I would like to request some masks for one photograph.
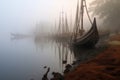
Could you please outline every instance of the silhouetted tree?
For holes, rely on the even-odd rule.
[[[99,18],[103,20],[103,25],[113,31],[120,31],[120,0],[93,0],[90,5],[90,11],[92,11],[93,15],[95,15],[99,16]]]

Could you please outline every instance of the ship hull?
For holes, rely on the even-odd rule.
[[[82,36],[78,35],[76,39],[74,40],[73,40],[72,44],[74,45],[72,46],[86,47],[94,47],[98,41],[99,40],[99,36],[96,23],[96,20],[95,17],[91,28],[86,34]]]

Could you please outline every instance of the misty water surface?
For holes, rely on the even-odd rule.
[[[45,66],[50,67],[50,71],[51,71],[49,75],[47,76],[51,77],[50,75],[52,71],[57,71],[62,73],[63,71],[62,62],[61,58],[62,60],[66,54],[62,54],[65,53],[67,53],[67,57],[69,57],[68,59],[68,63],[72,63],[72,60],[74,60],[74,56],[72,55],[68,49],[62,47],[61,45],[53,43],[54,42],[42,41],[38,42],[33,39],[35,38],[29,38],[16,40],[12,40],[10,34],[9,36],[5,36],[4,34],[4,36],[0,41],[0,80],[30,80],[28,79],[33,78],[37,80],[40,80],[43,75],[46,71],[46,69],[42,68]],[[62,50],[65,49],[67,50]]]
[[[69,48],[69,46],[65,43],[61,43],[57,42],[57,43],[53,41],[45,40],[38,41],[32,37],[31,38],[19,39],[11,39],[11,35],[9,34],[1,38],[0,43],[0,80],[29,80],[32,78],[34,78],[36,80],[40,80],[46,71],[48,69],[43,67],[45,66],[50,67],[50,71],[48,75],[49,78],[53,77],[52,76],[51,74],[53,71],[63,73],[66,64],[72,64],[74,61],[78,60],[81,62],[86,60],[90,58],[90,57],[95,55],[95,53],[93,53],[97,51],[98,50],[91,51],[93,50],[81,50],[83,51],[76,49],[74,50]],[[62,64],[65,59],[68,62],[65,64]]]

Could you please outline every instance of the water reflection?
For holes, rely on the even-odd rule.
[[[58,48],[58,52],[55,53],[58,53],[59,57],[59,65],[61,69],[61,72],[64,72],[65,66],[68,64],[72,64],[75,59],[75,58],[71,50],[70,49],[68,44],[64,42],[65,43],[61,42],[57,42],[56,44],[57,46],[56,47]]]
[[[100,45],[96,47],[92,48],[86,48],[88,49],[85,48],[73,47],[68,44],[69,43],[63,42],[58,41],[57,43],[56,41],[56,44],[58,48],[58,52],[55,52],[59,54],[59,62],[62,72],[64,72],[66,65],[71,64],[69,65],[76,66],[81,63],[82,63],[91,59],[97,55],[106,48],[104,46],[100,46]]]
[[[72,63],[75,59],[73,54],[69,47],[69,45],[65,42],[52,41],[45,39],[47,40],[41,40],[43,39],[39,40],[36,40],[35,38],[36,49],[37,53],[40,49],[40,51],[43,50],[41,51],[48,50],[46,48],[50,47],[51,51],[53,50],[53,54],[49,54],[55,57],[54,60],[56,61],[57,60],[58,62],[57,66],[58,65],[59,65],[59,69],[60,73],[63,73],[66,65],[68,64],[72,64]],[[49,43],[49,47],[48,45]],[[57,59],[55,58],[59,58]],[[51,67],[50,65],[49,67]]]
[[[78,63],[82,63],[91,59],[97,55],[106,48],[102,46],[98,46],[100,47],[89,48],[85,49],[86,48],[78,48],[70,47],[73,52],[75,58]]]
[[[53,76],[51,75],[53,71],[58,72],[62,74],[64,74],[65,67],[69,64],[72,66],[76,66],[77,64],[88,60],[97,55],[99,51],[100,51],[104,48],[98,47],[93,49],[89,49],[85,50],[87,49],[75,48],[71,47],[64,41],[55,41],[47,39],[33,39],[33,43],[28,41],[20,40],[16,43],[15,42],[14,48],[15,46],[16,51],[15,54],[13,55],[19,55],[17,54],[16,53],[17,52],[22,50],[23,51],[18,53],[20,53],[19,56],[20,55],[17,59],[22,63],[23,60],[24,62],[27,58],[27,62],[25,62],[30,64],[28,65],[24,64],[27,65],[21,69],[25,70],[28,69],[30,70],[26,72],[23,74],[28,74],[33,75],[31,74],[36,74],[39,75],[35,77],[38,77],[33,79],[39,80],[42,79],[42,75],[43,76],[45,72],[46,74],[46,69],[48,69],[49,66],[50,68],[50,72],[48,74],[48,78],[50,78]],[[22,60],[18,58],[21,56]],[[24,58],[22,57],[23,55],[24,57]],[[18,49],[16,48],[19,47]],[[22,77],[24,76],[19,76]],[[44,68],[45,66],[46,68]],[[27,75],[26,77],[28,77]],[[28,57],[25,57],[26,56]]]

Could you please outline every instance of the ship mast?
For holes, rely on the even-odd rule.
[[[62,30],[62,34],[66,33],[65,32],[65,27],[64,18],[64,14],[63,10],[61,14],[62,16],[62,27],[61,25]]]
[[[59,36],[62,32],[61,27],[61,15],[59,15],[59,21],[58,32]]]
[[[73,38],[75,41],[77,36],[79,25],[79,19],[80,21],[79,16],[79,0],[77,2],[76,14],[74,27],[73,32]]]
[[[68,25],[67,14],[65,16],[65,32],[68,33],[69,33],[69,29]]]
[[[78,0],[77,4],[76,15],[75,21],[74,30],[73,39],[75,40],[76,39],[78,34],[81,35],[83,35],[84,32],[83,23],[84,9],[84,4],[83,4],[85,0],[81,0],[81,5],[79,7],[79,0]]]
[[[83,23],[84,11],[84,5],[83,4],[84,0],[81,0],[81,6],[80,11],[81,17],[80,15],[81,19],[80,22],[81,20],[81,24],[80,27],[81,25],[80,31],[79,31],[82,36],[84,31],[83,27]]]

